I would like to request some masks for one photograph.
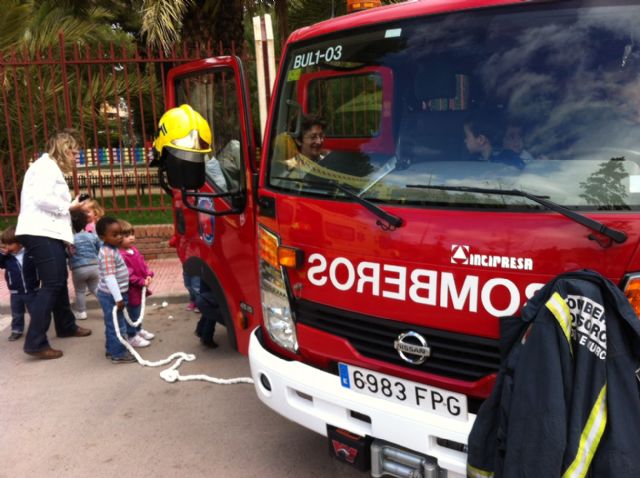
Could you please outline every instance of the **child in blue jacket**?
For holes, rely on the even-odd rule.
[[[11,226],[3,231],[0,237],[1,244],[0,251],[0,268],[5,269],[5,278],[10,294],[10,302],[12,318],[9,341],[18,340],[23,334],[25,326],[24,314],[26,308],[28,312],[40,284],[32,257],[27,254],[24,247],[16,240],[15,227]]]
[[[87,320],[86,303],[86,293],[88,291],[97,296],[97,288],[99,279],[98,266],[98,254],[101,246],[101,242],[97,235],[84,230],[88,223],[88,214],[82,209],[71,210],[71,216],[72,226],[74,233],[74,250],[69,259],[69,267],[71,271],[75,292],[75,315],[77,320]]]

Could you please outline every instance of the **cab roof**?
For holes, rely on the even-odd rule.
[[[339,31],[366,26],[378,23],[385,23],[398,20],[433,14],[521,3],[534,3],[529,0],[411,0],[402,3],[383,6],[338,17],[296,30],[289,37],[287,44],[305,40]]]

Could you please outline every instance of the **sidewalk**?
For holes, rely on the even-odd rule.
[[[182,272],[182,266],[179,259],[175,258],[150,260],[148,264],[155,274],[151,289],[153,293],[153,300],[160,298],[180,296],[186,296],[187,292],[183,285]],[[0,311],[3,313],[9,313],[9,293],[3,276],[0,286]],[[68,286],[69,288],[70,300],[73,304],[75,294],[71,278],[71,274],[69,274]],[[87,300],[89,308],[93,307],[97,307],[97,300],[91,295]]]

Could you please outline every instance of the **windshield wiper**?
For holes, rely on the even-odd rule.
[[[549,200],[529,193],[525,191],[513,189],[509,190],[459,186],[430,185],[416,184],[408,184],[404,187],[412,188],[458,191],[464,192],[479,193],[524,197],[545,207],[550,210],[557,212],[590,229],[608,237],[617,243],[622,243],[627,240],[627,236],[624,232],[610,228],[601,223]],[[607,247],[597,240],[594,236],[590,235],[590,239],[596,240],[603,247]]]
[[[394,171],[396,167],[397,161],[396,157],[394,156],[381,167],[376,173],[370,182],[361,190],[356,194],[360,197],[374,186],[389,174]]]
[[[403,224],[402,218],[389,213],[384,210],[373,203],[363,198],[347,187],[341,184],[331,180],[323,181],[316,181],[300,178],[278,177],[273,177],[276,179],[300,183],[328,190],[337,189],[356,201],[368,210],[386,222],[387,224],[377,221],[376,224],[380,226],[383,230],[394,230]]]

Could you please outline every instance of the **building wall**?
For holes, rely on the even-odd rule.
[[[138,225],[134,226],[136,239],[136,245],[140,251],[144,256],[146,260],[177,257],[175,249],[169,246],[168,242],[173,234],[173,224],[166,224],[162,225]]]

